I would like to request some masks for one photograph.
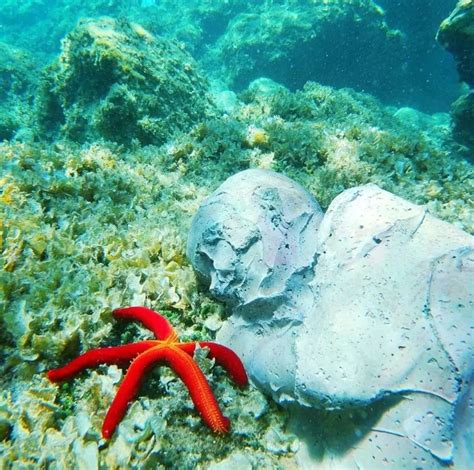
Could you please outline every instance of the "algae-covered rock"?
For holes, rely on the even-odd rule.
[[[370,0],[358,1],[333,0],[328,2],[308,2],[294,1],[273,4],[240,14],[231,20],[225,32],[216,43],[217,58],[226,66],[225,72],[233,85],[241,89],[260,76],[266,76],[293,89],[300,88],[309,80],[314,80],[337,87],[347,86],[376,93],[380,97],[388,97],[391,88],[377,78],[384,76],[391,81],[395,79],[397,64],[401,63],[403,40],[401,33],[390,29],[386,25],[383,10]]]
[[[216,436],[204,426],[193,408],[187,389],[170,370],[148,375],[139,399],[130,409],[110,444],[105,445],[100,435],[102,421],[116,391],[122,372],[115,366],[87,371],[75,380],[56,386],[46,379],[44,372],[91,348],[123,344],[131,340],[146,337],[145,330],[111,320],[110,310],[119,306],[139,304],[152,306],[171,319],[185,339],[211,339],[213,324],[204,325],[205,315],[216,315],[221,309],[198,292],[192,270],[186,259],[184,238],[190,218],[207,191],[157,164],[157,148],[151,147],[127,150],[94,145],[78,149],[65,143],[52,147],[15,142],[0,144],[0,377],[0,468],[10,468],[13,462],[26,462],[36,467],[89,468],[98,461],[99,468],[191,468],[224,458],[238,448],[253,448],[252,454],[266,455],[262,438],[269,425],[282,430],[285,418],[254,389],[236,390],[224,370],[216,366],[209,379],[220,403],[225,403],[226,413],[232,421],[232,439]],[[215,366],[211,360],[200,355],[200,366],[206,371]],[[269,456],[267,468],[276,468],[278,457]]]
[[[37,66],[33,57],[27,52],[0,42],[0,140],[8,140],[12,138],[20,128],[29,124],[31,118],[30,111],[35,80],[37,79]]]
[[[81,20],[75,29],[63,41],[61,55],[45,72],[38,102],[38,119],[42,132],[48,135],[59,135],[79,141],[101,138],[126,144],[136,140],[144,144],[165,142],[175,131],[187,129],[205,116],[210,106],[207,96],[207,82],[200,74],[192,57],[176,44],[153,36],[139,25],[122,20],[103,18],[96,20]]]
[[[19,3],[14,0],[4,0],[0,6],[0,21],[3,23],[12,23],[27,20],[37,19],[39,15],[43,15],[44,4],[44,0],[26,0]],[[50,3],[55,3],[55,0],[54,0]]]
[[[474,91],[470,91],[459,98],[452,104],[453,134],[457,141],[463,144],[474,152]],[[471,159],[474,161],[474,154]]]
[[[460,0],[450,16],[442,22],[438,32],[437,39],[455,58],[460,79],[465,82],[471,87],[474,87],[474,0]],[[470,152],[470,159],[474,161],[474,92],[466,92],[452,104],[453,134],[457,141],[468,148]]]
[[[444,51],[432,43],[439,21],[448,14],[441,5],[443,0],[424,2],[380,0],[279,0],[256,2],[245,0],[212,1],[192,0],[181,2],[174,0],[98,0],[86,2],[78,0],[23,1],[6,0],[0,3],[0,40],[31,50],[49,62],[58,51],[61,39],[71,30],[80,18],[96,18],[105,15],[137,22],[154,34],[183,42],[195,58],[212,73],[222,65],[221,55],[230,68],[245,68],[246,64],[239,65],[220,48],[225,42],[233,56],[232,46],[249,50],[258,61],[252,68],[259,71],[259,65],[269,60],[264,71],[281,62],[288,70],[286,85],[292,87],[292,81],[303,83],[309,79],[335,86],[347,86],[376,92],[380,98],[390,98],[391,102],[422,106],[425,111],[444,109],[456,93],[454,71]],[[310,53],[309,60],[302,59],[305,53]],[[273,75],[278,80],[285,71],[280,68],[280,77]],[[224,70],[225,74],[232,74],[234,70]],[[261,55],[256,51],[262,45]]]
[[[474,0],[460,0],[450,16],[442,22],[437,35],[438,41],[455,57],[460,78],[471,86],[474,86]]]

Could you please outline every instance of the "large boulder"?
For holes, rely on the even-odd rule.
[[[400,31],[390,29],[386,24],[383,10],[371,0],[348,2],[344,0],[335,0],[330,2],[311,2],[291,1],[284,4],[273,3],[235,16],[216,43],[213,52],[217,57],[217,65],[224,64],[223,74],[227,76],[231,85],[238,89],[244,88],[253,80],[263,76],[270,78],[292,89],[302,88],[307,81],[311,80],[336,87],[350,87],[372,93],[382,99],[393,99],[398,92],[386,83],[400,83],[402,76],[403,50],[405,41]]]
[[[38,76],[38,66],[33,56],[23,50],[11,46],[0,41],[0,141],[9,140],[15,137],[25,137],[26,132],[26,127],[31,124],[31,110],[35,88],[35,82]]]
[[[161,144],[171,137],[174,132],[187,129],[204,117],[210,108],[210,102],[207,95],[207,81],[200,73],[192,57],[176,43],[154,36],[137,24],[105,17],[100,19],[82,19],[73,31],[63,40],[61,53],[57,60],[45,70],[38,103],[38,119],[42,133],[55,137],[59,135],[81,142],[101,138],[119,143],[128,144],[135,140],[143,144]]]
[[[451,14],[441,23],[437,36],[438,41],[455,57],[460,78],[471,86],[474,86],[474,0],[459,0],[458,4]]]
[[[474,92],[472,89],[471,91],[460,96],[452,105],[451,114],[453,126],[453,134],[456,140],[471,150],[471,159],[474,163]]]
[[[472,88],[474,84],[474,0],[459,0],[458,4],[451,14],[442,22],[437,35],[438,40],[455,58],[460,79],[465,82]],[[474,162],[474,95],[472,90],[463,95],[453,103],[452,107],[453,129],[453,133],[456,140],[468,149],[468,157]]]
[[[346,450],[338,458],[340,464],[363,465],[382,464],[386,458],[397,466],[413,464],[412,456],[434,468],[446,462],[467,463],[474,452],[465,439],[473,434],[472,384],[474,345],[471,331],[474,325],[474,237],[430,215],[423,206],[417,206],[372,185],[346,190],[334,200],[323,219],[318,204],[303,188],[278,174],[261,170],[247,170],[231,177],[203,203],[193,221],[188,242],[188,255],[201,279],[209,284],[211,293],[228,304],[231,315],[218,334],[218,340],[234,349],[241,357],[254,383],[280,403],[305,408],[332,410],[365,410],[355,448],[351,437]],[[328,414],[325,419],[335,425]]]

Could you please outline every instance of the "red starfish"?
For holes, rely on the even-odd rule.
[[[209,349],[209,355],[225,368],[239,386],[247,386],[248,378],[241,361],[233,351],[223,345],[205,341],[181,343],[175,331],[168,320],[155,311],[142,307],[130,307],[112,311],[116,318],[120,318],[139,321],[154,333],[156,340],[147,340],[116,347],[108,347],[90,350],[60,368],[51,370],[46,374],[52,382],[59,382],[69,378],[86,368],[96,366],[103,363],[120,365],[126,363],[131,363],[115,397],[106,415],[102,428],[102,437],[109,439],[126,412],[129,404],[137,393],[144,374],[148,370],[158,361],[166,361],[181,378],[189,391],[191,398],[205,423],[215,432],[222,433],[229,432],[230,420],[223,415],[204,375],[193,358],[194,351],[198,345]]]

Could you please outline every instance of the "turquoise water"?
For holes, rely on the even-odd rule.
[[[0,0],[0,468],[330,468],[440,468],[452,464],[459,469],[473,457],[471,363],[456,371],[457,389],[448,401],[453,409],[425,416],[422,424],[374,432],[405,398],[402,392],[382,394],[369,403],[351,402],[334,411],[330,397],[308,410],[298,405],[280,406],[267,390],[272,387],[251,376],[252,386],[241,389],[201,350],[196,357],[225,416],[232,421],[230,434],[215,436],[196,411],[183,384],[167,366],[150,371],[111,441],[101,437],[101,425],[123,375],[121,367],[102,365],[58,386],[50,382],[45,374],[91,349],[119,345],[150,338],[146,329],[114,319],[112,309],[129,305],[144,305],[162,313],[173,324],[183,341],[213,341],[234,308],[212,297],[212,289],[197,278],[185,251],[192,218],[205,198],[233,174],[253,167],[280,172],[298,182],[327,211],[338,195],[357,186],[373,184],[413,204],[424,206],[464,240],[474,233],[474,76],[474,5],[468,1],[456,6],[456,0],[185,0],[34,0],[26,1]],[[446,304],[458,305],[468,323],[474,314],[467,284],[447,293]],[[383,435],[410,440],[410,450],[372,454],[372,443]],[[422,443],[415,439],[420,428],[432,430],[442,421],[442,432]],[[472,351],[471,336],[458,346]],[[425,424],[435,415],[438,424]],[[282,364],[289,353],[282,348]]]
[[[360,2],[360,6],[346,16],[343,12],[332,13],[337,18],[328,18],[328,22],[318,20],[317,15],[325,16],[325,12],[315,13],[320,2],[302,1],[274,1],[266,2],[238,1],[210,2],[184,1],[175,6],[175,1],[117,1],[107,2],[53,0],[49,2],[22,2],[20,7],[16,2],[3,1],[0,12],[0,39],[11,45],[41,56],[41,63],[49,62],[59,51],[61,40],[81,17],[94,17],[105,15],[129,18],[142,24],[152,32],[181,41],[213,72],[223,60],[225,68],[235,67],[233,59],[222,49],[230,40],[244,55],[235,59],[252,62],[251,69],[247,71],[248,64],[239,64],[245,71],[237,72],[233,85],[241,89],[247,86],[251,79],[266,76],[283,83],[291,89],[301,88],[308,79],[339,88],[345,86],[373,94],[389,104],[415,107],[426,112],[446,111],[459,92],[454,62],[451,57],[434,39],[440,23],[454,7],[456,0],[398,1]],[[215,54],[220,58],[212,63],[208,63]],[[334,4],[345,2],[327,2]]]

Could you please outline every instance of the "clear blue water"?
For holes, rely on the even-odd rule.
[[[43,63],[51,60],[60,48],[60,41],[71,29],[79,18],[106,15],[129,18],[142,23],[154,33],[177,39],[184,42],[198,60],[212,68],[220,65],[218,61],[208,61],[209,56],[217,53],[219,59],[227,59],[220,53],[220,44],[239,15],[251,14],[260,16],[266,12],[265,24],[274,21],[275,29],[267,28],[268,45],[272,48],[259,64],[259,52],[255,50],[255,56],[247,59],[257,61],[251,72],[238,76],[231,86],[240,90],[247,86],[250,79],[264,75],[283,83],[292,89],[301,88],[308,79],[335,87],[348,87],[374,94],[388,104],[399,106],[411,106],[426,112],[448,111],[451,103],[460,94],[454,60],[435,40],[436,32],[442,19],[446,17],[455,5],[455,0],[379,0],[378,5],[385,10],[385,16],[379,20],[401,35],[401,40],[391,45],[385,36],[365,34],[364,27],[374,23],[374,18],[360,17],[361,29],[354,28],[353,20],[337,20],[319,35],[317,22],[303,12],[319,2],[299,1],[230,1],[201,2],[193,0],[179,2],[179,8],[175,9],[172,1],[102,1],[52,0],[45,2],[14,2],[3,0],[0,4],[0,40],[35,54]],[[280,14],[282,9],[301,17],[301,21],[285,18]],[[315,31],[315,42],[306,33],[308,28]],[[239,41],[249,39],[237,36],[232,38],[238,48]],[[255,19],[253,28],[261,28],[263,23]],[[250,28],[247,32],[244,25],[244,35],[257,33]],[[293,35],[301,34],[301,42]],[[274,59],[280,52],[282,57]]]
[[[216,373],[213,385],[225,399],[238,432],[221,441],[202,428],[171,377],[154,375],[135,408],[138,424],[125,426],[120,439],[104,444],[94,406],[103,414],[116,383],[114,373],[83,374],[77,381],[55,389],[46,379],[44,373],[94,346],[118,344],[144,335],[141,330],[111,324],[111,309],[135,300],[166,312],[186,338],[212,340],[228,311],[194,283],[193,271],[184,249],[191,220],[203,198],[235,172],[249,168],[269,168],[289,176],[310,191],[325,211],[342,191],[371,182],[411,203],[427,205],[434,215],[474,234],[474,93],[460,82],[455,58],[436,41],[437,30],[456,5],[456,0],[0,0],[0,468],[78,468],[107,467],[130,454],[147,468],[191,468],[229,457],[237,469],[248,454],[254,468],[286,468],[285,456],[295,457],[294,433],[309,443],[310,460],[318,462],[332,453],[342,458],[364,441],[371,453],[373,425],[406,398],[396,391],[378,402],[339,411],[298,409],[303,426],[286,434],[291,413],[255,389],[238,393]],[[427,411],[423,426],[409,423],[410,432],[442,428],[433,441],[412,445],[418,461],[414,468],[446,468],[453,442],[464,456],[474,454],[469,436],[457,435],[452,425],[472,433],[472,382],[457,369],[448,377],[456,383],[456,404],[444,400],[436,425],[429,424],[435,414]],[[391,235],[389,231],[367,240],[368,253]],[[264,191],[260,207],[276,212]],[[446,451],[447,456],[430,454],[432,444]],[[379,435],[401,437],[397,429]],[[459,300],[458,310],[469,314],[468,308]],[[428,318],[426,304],[418,315]],[[442,369],[434,358],[429,367]],[[290,256],[284,254],[282,273]],[[462,352],[470,347],[462,338]]]

